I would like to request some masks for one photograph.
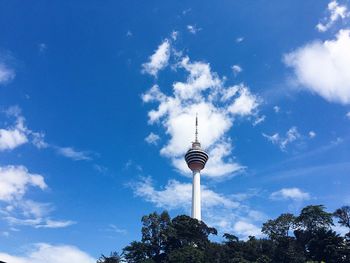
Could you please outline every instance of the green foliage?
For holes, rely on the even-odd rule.
[[[347,242],[350,243],[350,206],[344,206],[336,210],[332,215],[338,219],[338,223],[342,226],[347,227],[349,230],[347,234],[346,233]]]
[[[172,263],[198,263],[205,262],[205,255],[203,250],[197,248],[197,247],[191,245],[187,245],[180,248],[174,250],[170,252],[168,258],[167,257],[167,262]]]
[[[325,207],[321,205],[311,205],[302,209],[300,215],[282,214],[275,219],[266,221],[262,227],[262,233],[266,234],[267,238],[258,238],[251,236],[245,241],[230,233],[225,233],[223,242],[217,243],[210,240],[210,235],[217,235],[217,230],[207,226],[204,222],[182,215],[171,219],[167,211],[160,214],[154,212],[142,218],[141,241],[134,241],[124,248],[121,256],[114,252],[108,257],[102,256],[96,263],[117,263],[121,262],[132,263],[251,263],[302,263],[309,262],[350,263],[350,234],[346,237],[340,236],[330,228],[333,224],[332,215],[336,218],[339,224],[348,228],[350,233],[350,207],[343,207],[338,209],[332,214],[325,211]]]
[[[108,257],[104,256],[106,255],[101,255],[101,256],[97,261],[97,263],[119,263],[121,262],[121,258],[117,252],[111,252],[110,256]]]
[[[333,225],[332,214],[325,211],[325,207],[322,205],[311,205],[302,209],[300,215],[296,218],[296,222],[298,226],[312,232],[318,229],[329,229]]]
[[[270,239],[275,240],[279,240],[289,236],[289,231],[294,227],[295,223],[295,219],[294,215],[290,214],[281,214],[277,219],[273,220],[269,220],[265,223],[263,225],[262,229],[262,233],[266,234]]]

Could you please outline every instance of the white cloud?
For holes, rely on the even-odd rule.
[[[235,76],[237,76],[240,72],[244,71],[243,70],[240,65],[236,65],[238,64],[232,66],[232,70]]]
[[[262,235],[259,227],[258,227],[253,224],[243,221],[239,221],[234,224],[233,229],[238,235],[247,237],[250,236],[254,236],[258,237]]]
[[[171,38],[175,41],[176,41],[179,34],[179,32],[177,31],[172,31],[171,36]]]
[[[316,136],[316,132],[312,131],[309,132],[309,137],[312,138],[314,138]]]
[[[48,219],[44,219],[44,221],[42,223],[35,225],[35,228],[64,228],[72,225],[76,223],[75,221],[67,220],[63,221],[57,220]]]
[[[287,145],[295,141],[301,137],[296,127],[292,127],[285,133],[287,134],[283,137],[280,136],[279,133],[276,133],[272,135],[268,135],[264,133],[262,135],[274,144],[278,145],[283,152],[286,149]]]
[[[18,218],[11,216],[7,216],[3,218],[11,225],[14,226],[30,226],[36,228],[64,228],[72,225],[76,223],[76,222],[69,220],[62,221],[60,220],[53,220],[49,218],[32,217],[30,218]]]
[[[11,150],[29,141],[28,140],[26,136],[26,135],[22,130],[18,129],[15,127],[16,128],[4,129],[0,129],[0,151],[9,150]]]
[[[74,263],[95,263],[96,259],[92,258],[91,256],[77,248],[73,246],[63,245],[59,245],[55,246],[50,244],[42,243],[38,243],[40,244],[35,244],[33,248],[24,255],[21,256],[8,254],[9,253],[0,252],[0,259],[6,262],[13,263]]]
[[[26,192],[28,187],[31,186],[40,187],[38,188],[42,189],[48,188],[44,180],[43,176],[36,174],[32,174],[23,166],[0,166],[0,200],[9,202],[16,199],[17,200],[23,197]]]
[[[265,121],[266,117],[267,116],[263,115],[261,116],[256,118],[254,122],[253,121],[253,126],[255,126]]]
[[[304,192],[298,188],[282,188],[281,190],[274,192],[270,195],[270,198],[274,200],[283,200],[290,199],[288,200],[298,201],[309,200],[310,198],[310,194],[306,192]]]
[[[88,152],[82,151],[78,151],[71,147],[56,147],[56,149],[57,153],[63,156],[77,161],[82,160],[90,160],[92,159]]]
[[[245,115],[252,115],[254,110],[258,107],[259,104],[258,99],[255,95],[251,94],[251,93],[248,88],[244,87],[239,90],[239,96],[232,104],[228,109],[228,111],[232,113],[232,114],[244,116]]]
[[[21,114],[21,109],[17,106],[10,106],[5,112],[8,117],[14,117],[16,120],[14,125],[3,128],[0,129],[0,151],[12,150],[26,143],[30,142],[36,147],[40,149],[45,148],[49,146],[44,140],[45,134],[41,132],[35,132],[29,129],[25,124],[25,118]]]
[[[276,105],[276,106],[273,107],[274,111],[276,112],[274,113],[279,113],[280,111],[280,107]]]
[[[201,31],[201,28],[199,28],[195,25],[187,25],[187,29],[191,34],[195,34],[200,31]]]
[[[345,19],[346,18],[350,16],[350,14],[347,9],[347,5],[339,5],[339,4],[336,0],[332,0],[328,5],[328,7],[329,17],[325,17],[323,20],[325,22],[321,22],[316,25],[317,30],[321,32],[325,32],[326,31],[331,27],[339,20]]]
[[[350,31],[350,30],[340,30],[334,40],[329,40],[322,42],[316,41],[308,44],[284,56],[284,61],[287,66],[293,68],[297,82],[301,85],[301,88],[308,90],[321,96],[325,99],[331,102],[335,102],[343,104],[350,104]]]
[[[346,115],[347,118],[350,119],[350,113],[349,111]]]
[[[143,70],[141,71],[147,73],[156,77],[159,71],[166,67],[168,63],[170,56],[170,43],[167,39],[161,44],[160,44],[154,54],[150,56],[149,61],[149,62],[142,64]]]
[[[5,84],[9,82],[15,78],[15,74],[14,70],[10,68],[5,64],[2,62],[0,62],[0,85],[3,84]]]
[[[16,124],[12,127],[8,127],[4,129],[0,129],[0,151],[9,150],[11,150],[19,146],[28,142],[27,133],[27,129],[24,124],[24,118],[20,117],[18,117]]]
[[[198,113],[199,123],[199,138],[203,147],[209,152],[209,160],[206,167],[203,171],[203,175],[212,176],[222,176],[229,175],[244,168],[235,162],[230,156],[233,148],[231,140],[225,135],[232,126],[233,122],[236,117],[244,117],[257,116],[257,109],[259,105],[259,101],[258,97],[252,94],[248,88],[242,84],[229,87],[224,87],[224,80],[219,77],[217,73],[212,72],[210,65],[204,62],[191,62],[189,57],[183,57],[175,68],[184,70],[188,75],[185,82],[177,81],[173,83],[173,93],[169,95],[164,94],[160,89],[158,85],[154,85],[152,88],[142,95],[143,102],[150,103],[157,103],[158,107],[148,112],[149,124],[160,123],[165,129],[165,133],[171,137],[168,141],[161,149],[161,154],[170,158],[174,166],[183,173],[188,173],[189,171],[183,159],[184,155],[190,146],[190,142],[194,139],[194,124],[195,114]]]
[[[45,142],[45,134],[42,132],[36,132],[30,131],[30,134],[32,138],[32,143],[36,148],[41,149],[49,147],[49,144]]]
[[[145,140],[147,143],[156,145],[160,139],[159,135],[156,134],[152,132],[145,138]]]

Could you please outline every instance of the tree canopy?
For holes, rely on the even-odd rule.
[[[267,236],[260,238],[251,236],[246,240],[241,240],[232,233],[224,233],[222,243],[211,241],[210,237],[218,234],[216,229],[208,226],[203,222],[184,215],[178,216],[172,219],[166,211],[159,214],[155,212],[143,217],[142,218],[141,240],[132,242],[122,250],[121,255],[113,251],[109,257],[102,255],[96,263],[118,263],[122,262],[133,263],[231,263],[299,263],[309,262],[350,263],[350,206],[339,207],[334,213],[328,213],[323,205],[311,205],[303,208],[298,216],[288,213],[282,214],[275,219],[270,219],[262,225],[262,233]],[[348,228],[349,232],[345,236],[341,236],[332,230],[334,217],[341,226]]]

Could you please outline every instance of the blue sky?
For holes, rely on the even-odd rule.
[[[199,138],[211,157],[202,175],[202,219],[222,233],[229,232],[244,238],[252,234],[259,236],[259,228],[264,221],[285,212],[297,213],[304,205],[323,204],[331,211],[350,202],[350,149],[350,17],[348,1],[262,1],[143,1],[1,1],[0,13],[0,140],[0,259],[35,263],[46,262],[48,254],[51,262],[65,262],[59,255],[69,255],[67,262],[93,262],[100,254],[120,249],[140,236],[140,220],[142,215],[167,209],[171,215],[190,214],[191,188],[191,175],[182,157],[194,138],[194,119],[197,112],[199,117]]]

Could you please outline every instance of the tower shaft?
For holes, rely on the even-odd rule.
[[[193,173],[192,193],[192,218],[194,218],[198,220],[201,220],[201,200],[200,181],[200,171],[198,170],[194,170]]]

